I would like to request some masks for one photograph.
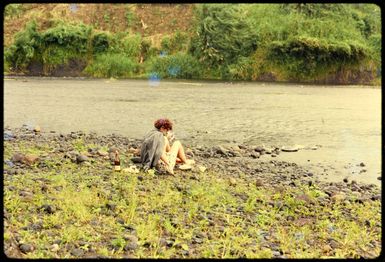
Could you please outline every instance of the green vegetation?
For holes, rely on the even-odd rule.
[[[5,159],[10,159],[16,152],[42,155],[40,163],[24,169],[24,174],[4,174],[4,209],[7,214],[4,230],[5,245],[11,242],[17,232],[20,243],[33,244],[35,250],[19,256],[26,258],[70,258],[78,257],[71,252],[77,247],[85,257],[105,256],[115,258],[129,257],[134,258],[271,258],[276,251],[288,258],[344,258],[377,257],[380,252],[381,226],[377,225],[381,218],[381,202],[368,200],[364,203],[350,201],[346,202],[325,203],[322,199],[326,194],[315,185],[309,186],[289,187],[279,190],[275,188],[256,187],[240,177],[234,177],[236,183],[229,183],[228,178],[216,173],[206,172],[197,174],[186,172],[174,177],[142,173],[135,174],[114,172],[109,161],[100,157],[92,157],[89,165],[73,163],[55,150],[55,142],[5,141],[4,146]],[[72,147],[81,152],[96,148],[107,148],[97,144],[90,144],[81,138],[72,140]],[[122,167],[127,167],[130,163],[128,154],[121,154]],[[50,212],[44,211],[44,205],[51,206]],[[57,243],[57,248],[53,250],[52,243]],[[4,162],[4,171],[9,168]],[[333,249],[329,246],[333,238]]]
[[[268,78],[277,81],[294,81],[321,82],[330,79],[339,79],[340,83],[349,83],[354,80],[348,77],[355,74],[355,81],[378,84],[381,70],[381,20],[379,7],[372,4],[196,4],[194,21],[189,32],[176,31],[171,34],[162,35],[160,45],[153,42],[150,37],[143,38],[147,33],[132,32],[132,25],[137,19],[134,8],[125,7],[124,12],[128,31],[114,32],[95,30],[92,24],[87,25],[77,22],[72,24],[61,21],[50,21],[51,27],[43,30],[33,21],[27,24],[24,29],[14,36],[14,42],[5,48],[5,72],[28,72],[27,68],[31,63],[38,62],[44,65],[44,75],[49,75],[57,65],[65,64],[72,60],[85,61],[84,75],[95,77],[142,77],[155,72],[163,78],[191,78],[233,80],[262,80]],[[17,16],[23,16],[23,4],[11,4],[6,7],[5,15],[7,19]],[[99,23],[105,23],[110,30],[115,24],[113,15],[107,9]],[[111,56],[110,60],[120,55],[125,62],[123,66],[111,62],[104,66],[94,65],[108,60],[107,56]],[[170,67],[181,68],[180,73],[168,73]],[[202,75],[196,65],[196,60],[205,69]],[[139,63],[141,69],[137,70],[135,63]],[[158,6],[153,12],[160,12]]]

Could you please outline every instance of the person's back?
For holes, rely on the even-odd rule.
[[[143,141],[141,149],[141,162],[145,171],[156,166],[162,154],[164,146],[164,139],[163,134],[156,129],[153,129],[146,134]]]

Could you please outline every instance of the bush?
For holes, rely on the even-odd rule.
[[[92,29],[91,27],[82,24],[78,25],[72,25],[61,23],[60,22],[57,26],[49,29],[42,34],[42,40],[45,46],[49,46],[52,45],[72,50],[78,53],[87,53],[87,48],[88,40],[90,36]]]
[[[198,18],[197,33],[192,42],[190,50],[193,55],[197,57],[208,66],[215,67],[235,63],[239,57],[246,57],[256,50],[257,44],[257,36],[252,25],[251,20],[247,19],[247,9],[243,8],[239,5],[217,4],[204,4],[198,11]]]
[[[94,77],[117,77],[115,78],[124,77],[133,77],[138,70],[138,64],[130,58],[121,54],[111,53],[106,54],[101,54],[96,56],[92,63],[85,68],[84,72]]]
[[[178,54],[161,57],[158,57],[151,61],[150,70],[151,73],[155,73],[162,78],[170,78],[191,79],[195,79],[199,78],[202,74],[202,69],[200,64],[198,60],[194,57],[188,54],[180,53],[176,53]]]
[[[16,16],[17,17],[24,12],[24,9],[23,4],[7,4],[4,10],[4,14],[5,18],[12,18]]]
[[[93,54],[103,53],[104,52],[108,51],[110,45],[111,37],[110,35],[104,32],[98,32],[100,33],[95,33],[92,38],[92,48]]]
[[[141,49],[142,39],[140,34],[136,34],[134,35],[129,35],[124,38],[123,38],[122,42],[123,46],[123,51],[125,54],[125,55],[129,57],[138,59],[141,53]]]
[[[41,36],[37,30],[36,21],[32,21],[28,23],[23,31],[19,32],[15,35],[15,40],[13,44],[8,48],[4,54],[7,64],[11,67],[17,71],[20,70],[24,70],[36,55],[39,50],[42,43]]]
[[[161,49],[169,54],[174,54],[178,52],[185,51],[187,51],[188,47],[188,43],[189,37],[187,33],[185,33],[177,31],[174,35],[170,36],[166,36],[162,39],[161,44]]]
[[[315,77],[324,75],[342,66],[347,67],[352,67],[357,66],[365,62],[368,57],[368,49],[359,43],[352,42],[348,43],[342,42],[328,42],[327,40],[308,37],[297,37],[284,42],[280,41],[273,42],[270,48],[268,56],[272,61],[274,63],[284,69],[293,80],[306,79],[310,79]]]

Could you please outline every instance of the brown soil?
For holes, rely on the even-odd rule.
[[[17,17],[7,18],[4,21],[4,44],[7,46],[12,43],[14,35],[25,27],[26,23],[34,19],[38,22],[39,30],[44,30],[50,27],[54,21],[59,19],[70,22],[81,22],[85,24],[93,26],[96,30],[100,30],[114,32],[124,32],[139,33],[145,36],[151,36],[172,34],[177,30],[185,32],[189,31],[192,23],[193,15],[193,4],[76,4],[76,11],[71,11],[71,4],[23,4],[24,12]],[[127,18],[131,14],[131,21]]]

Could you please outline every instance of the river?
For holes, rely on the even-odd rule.
[[[190,145],[205,144],[247,144],[273,146],[301,145],[305,147],[319,145],[318,150],[302,150],[291,153],[281,153],[275,160],[293,161],[307,166],[316,173],[328,172],[320,178],[331,181],[341,181],[343,177],[362,182],[380,185],[381,167],[381,89],[361,86],[316,86],[292,84],[262,83],[243,82],[239,83],[171,81],[124,80],[102,79],[65,79],[20,78],[4,80],[4,126],[14,128],[25,124],[33,126],[38,125],[46,132],[53,131],[65,133],[81,130],[87,132],[95,132],[102,135],[114,133],[140,139],[152,126],[155,119],[166,116],[175,123],[175,133],[177,138]],[[260,160],[271,160],[270,156],[263,156]]]

